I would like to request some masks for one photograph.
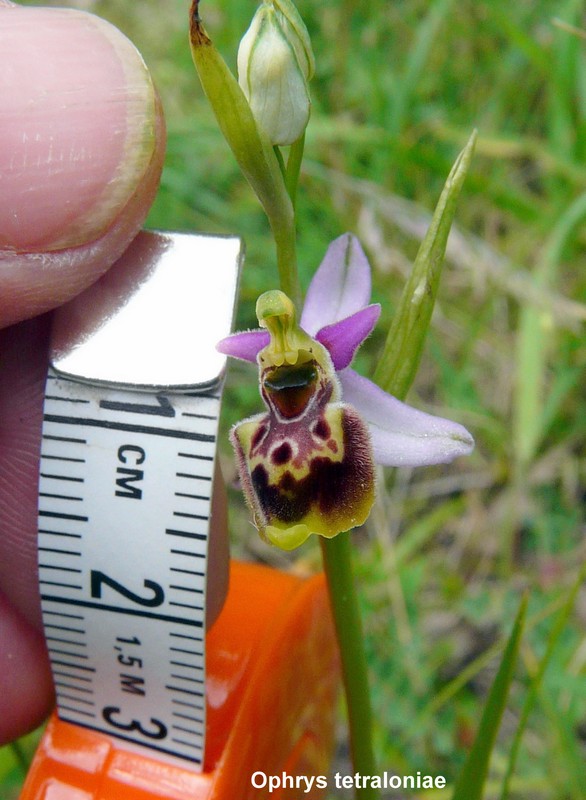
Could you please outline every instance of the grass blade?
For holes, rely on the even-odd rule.
[[[400,399],[404,399],[412,383],[418,368],[438,289],[449,231],[454,217],[457,201],[473,155],[476,139],[476,131],[474,131],[465,147],[458,157],[449,175],[439,200],[427,233],[420,247],[388,334],[382,356],[373,378],[377,384]]]
[[[418,27],[414,43],[408,57],[404,73],[397,82],[391,117],[385,127],[392,137],[400,136],[406,121],[407,113],[420,83],[422,74],[441,25],[451,9],[454,0],[440,0],[432,5],[427,15]]]
[[[498,671],[491,688],[473,745],[457,781],[452,800],[481,800],[488,771],[490,758],[500,723],[505,707],[518,656],[520,642],[524,626],[527,598],[524,598],[522,602]]]
[[[545,672],[561,635],[567,624],[570,614],[575,602],[578,591],[586,577],[586,563],[580,571],[577,579],[571,588],[566,601],[561,609],[548,637],[546,651],[532,680],[530,688],[525,699],[519,722],[511,748],[509,758],[499,800],[508,800],[510,783],[516,764],[522,737],[526,727],[528,719],[538,697]]]
[[[517,372],[518,378],[514,403],[514,415],[513,438],[518,467],[523,475],[535,455],[542,440],[544,428],[544,385],[550,347],[551,332],[544,323],[542,312],[527,304],[521,311],[516,347]],[[544,253],[535,273],[534,282],[542,289],[548,291],[554,287],[564,247],[576,228],[586,218],[586,192],[575,199],[564,212],[554,227],[544,248]]]

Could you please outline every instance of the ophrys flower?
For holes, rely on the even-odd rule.
[[[217,348],[228,355],[258,363],[261,394],[268,411],[235,425],[231,438],[237,454],[241,481],[257,527],[264,538],[285,549],[297,548],[311,533],[331,537],[365,522],[374,500],[374,463],[390,466],[416,466],[445,463],[472,450],[474,442],[467,430],[457,423],[424,413],[404,404],[349,367],[357,349],[374,328],[380,312],[379,305],[368,305],[371,291],[370,267],[356,237],[345,235],[332,242],[310,285],[299,325],[291,301],[280,291],[261,294],[256,308],[261,330],[236,333],[220,342]]]

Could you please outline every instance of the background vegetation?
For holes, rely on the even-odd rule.
[[[311,35],[318,64],[299,201],[301,270],[305,286],[332,238],[349,229],[361,238],[375,272],[375,299],[383,304],[382,321],[360,355],[360,371],[371,375],[401,288],[452,161],[474,127],[479,129],[477,153],[463,191],[423,365],[409,399],[412,404],[465,423],[478,441],[473,456],[449,467],[397,471],[388,475],[367,528],[355,536],[357,568],[367,632],[377,726],[378,758],[381,770],[445,775],[450,786],[471,743],[486,692],[524,589],[529,591],[528,627],[521,646],[521,658],[492,763],[487,798],[496,798],[523,703],[561,607],[585,559],[586,298],[586,41],[579,30],[585,10],[581,0],[352,0],[298,0]],[[253,327],[256,294],[276,284],[274,254],[264,216],[223,141],[199,88],[187,45],[187,1],[80,0],[66,5],[87,8],[114,22],[137,44],[153,73],[166,109],[169,143],[162,186],[147,224],[153,228],[240,233],[248,246],[237,326]],[[511,797],[537,800],[583,800],[586,796],[586,593],[583,588],[551,654],[521,745]],[[204,0],[201,11],[208,29],[229,63],[234,66],[237,44],[257,5],[251,0]],[[290,560],[260,543],[236,489],[231,494],[233,554],[285,567]],[[253,369],[232,366],[225,405],[225,427],[260,408]],[[15,798],[23,775],[16,751],[0,749],[0,798]],[[319,568],[319,549],[314,542],[293,555],[292,567],[302,572]],[[227,481],[233,484],[235,473],[227,443],[222,456]],[[35,734],[19,745],[24,761],[33,750]],[[410,793],[410,797],[448,798],[451,792]],[[341,728],[339,760],[344,770],[344,732]]]

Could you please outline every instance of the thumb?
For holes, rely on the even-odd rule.
[[[90,14],[66,9],[22,7],[0,0],[0,51],[4,55],[0,83],[0,327],[39,314],[72,298],[110,267],[135,236],[149,210],[157,188],[163,161],[164,125],[157,95],[145,64],[133,45],[112,25]]]

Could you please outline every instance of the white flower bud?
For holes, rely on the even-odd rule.
[[[296,9],[289,0],[266,0],[257,11],[249,28],[241,41],[238,53],[238,76],[240,85],[249,103],[257,124],[261,127],[274,145],[290,145],[302,136],[309,120],[310,104],[308,81],[313,74],[314,62],[308,33]]]

